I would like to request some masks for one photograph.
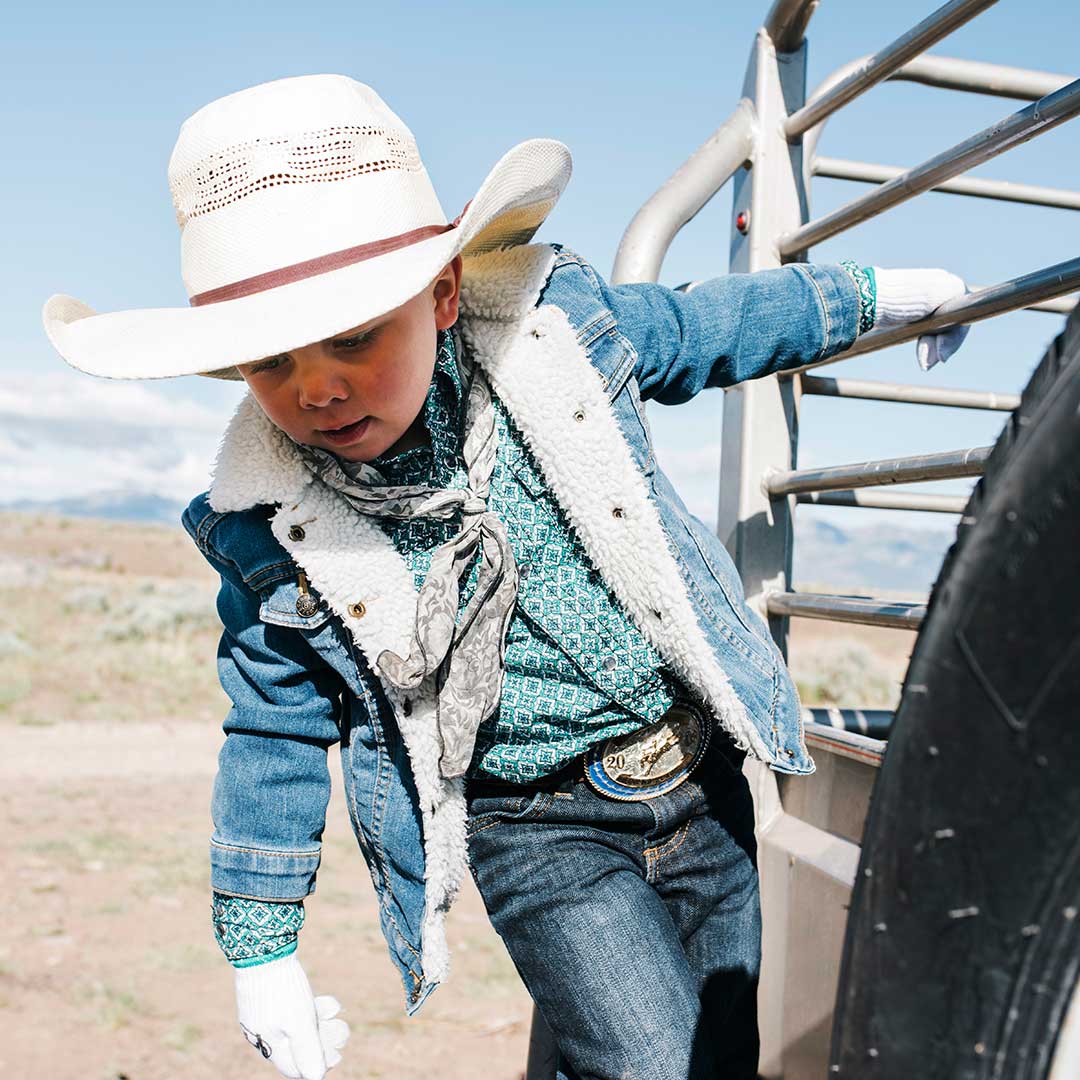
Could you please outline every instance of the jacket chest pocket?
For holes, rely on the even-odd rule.
[[[309,586],[301,590],[298,569],[289,574],[262,584],[259,590],[260,604],[259,617],[262,622],[309,631],[319,630],[330,618],[329,608],[314,589]]]

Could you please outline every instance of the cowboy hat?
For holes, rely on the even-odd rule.
[[[240,379],[236,366],[315,342],[384,314],[421,292],[456,255],[469,256],[528,242],[557,201],[571,174],[570,150],[556,139],[530,139],[512,147],[493,167],[459,218],[448,224],[409,129],[372,88],[343,75],[323,74],[280,79],[254,86],[212,101],[184,121],[169,161],[168,178],[181,235],[181,270],[190,306],[99,313],[73,297],[57,293],[43,305],[43,322],[49,339],[67,363],[89,374],[117,378],[156,378],[195,374]]]

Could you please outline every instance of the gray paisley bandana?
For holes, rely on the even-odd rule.
[[[369,463],[349,464],[348,473],[333,453],[297,442],[302,458],[318,479],[335,489],[360,513],[402,519],[418,516],[448,521],[461,512],[461,531],[433,552],[430,567],[419,592],[416,622],[408,655],[404,658],[387,649],[376,658],[379,674],[401,690],[415,690],[429,676],[435,680],[438,731],[442,747],[440,771],[447,779],[465,774],[471,760],[477,729],[498,707],[502,688],[506,634],[517,598],[518,572],[503,521],[487,507],[490,480],[495,463],[498,441],[490,387],[483,373],[459,346],[456,354],[468,392],[463,453],[468,477],[467,489],[388,485],[377,468]],[[475,592],[458,618],[461,580],[478,550],[480,558]]]

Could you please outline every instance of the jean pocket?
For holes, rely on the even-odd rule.
[[[488,795],[476,796],[469,800],[468,816],[466,830],[468,837],[496,825],[525,822],[540,817],[555,799],[551,792],[540,790],[531,794],[515,795]]]

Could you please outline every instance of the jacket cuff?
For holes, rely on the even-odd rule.
[[[788,264],[807,275],[815,286],[821,306],[824,325],[823,330],[823,347],[817,359],[823,359],[842,351],[853,344],[858,334],[860,314],[860,301],[858,289],[849,273],[838,264],[792,263]]]
[[[302,899],[315,890],[315,875],[321,860],[321,849],[308,852],[266,850],[228,845],[210,839],[211,885],[215,892],[256,900],[277,901],[294,901]]]

